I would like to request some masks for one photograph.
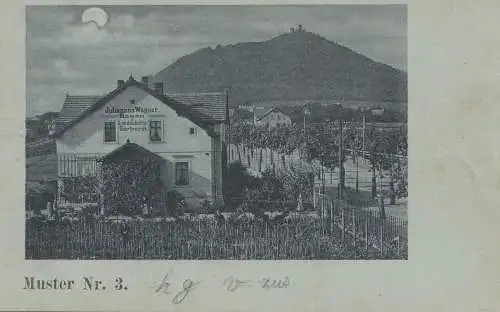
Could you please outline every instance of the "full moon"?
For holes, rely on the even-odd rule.
[[[99,8],[92,7],[84,11],[82,15],[82,22],[86,24],[89,23],[93,23],[99,28],[100,28],[104,27],[108,20],[108,16],[106,12],[103,10]]]

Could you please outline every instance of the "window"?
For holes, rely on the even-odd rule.
[[[130,100],[130,104],[135,104],[135,100],[131,99],[133,100]]]
[[[116,122],[114,121],[106,121],[104,125],[104,142],[116,142],[117,140]]]
[[[150,141],[153,142],[161,142],[162,140],[162,136],[163,132],[162,127],[162,121],[156,120],[151,120],[150,123]]]
[[[196,133],[196,128],[192,127],[189,129],[189,133],[192,135],[195,135]]]
[[[176,162],[175,165],[175,184],[178,186],[182,186],[189,185],[189,163],[187,162]]]

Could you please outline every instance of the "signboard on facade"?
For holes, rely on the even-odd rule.
[[[120,120],[118,121],[119,131],[124,132],[143,132],[147,131],[147,125],[146,114],[152,113],[156,113],[160,110],[157,108],[145,108],[138,106],[131,108],[127,108],[105,107],[105,114],[118,114]]]

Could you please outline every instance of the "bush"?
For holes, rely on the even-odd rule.
[[[25,200],[26,210],[33,210],[37,215],[42,210],[46,209],[47,202],[54,202],[56,196],[57,190],[57,186],[55,181],[49,182],[42,181],[38,182],[28,181],[25,186]]]
[[[202,214],[208,214],[213,213],[217,210],[212,206],[212,204],[209,200],[205,199],[201,202],[201,203],[199,211]]]
[[[252,177],[238,161],[230,165],[224,177],[223,188],[226,207],[225,211],[235,211],[239,206],[246,211],[252,212],[257,215],[264,211],[283,211],[294,210],[297,206],[299,196],[301,196],[304,205],[309,202],[312,202],[312,194],[314,179],[314,173],[308,170],[292,168],[285,172],[281,172],[277,173],[269,168],[263,172],[259,178]]]
[[[255,186],[257,182],[256,178],[252,177],[247,171],[245,167],[239,162],[235,162],[230,164],[227,170],[225,170],[223,178],[223,193],[225,205],[225,210],[234,211],[237,207],[241,205],[245,196],[247,189],[251,189]]]
[[[103,165],[104,185],[103,190],[106,207],[111,210],[111,214],[122,214],[131,216],[142,214],[142,208],[144,204],[154,205],[156,210],[163,210],[162,204],[164,197],[162,191],[162,183],[158,173],[159,173],[158,163],[151,157],[148,157],[137,160],[121,160],[120,162],[104,163]]]
[[[174,191],[170,191],[167,193],[166,202],[166,215],[172,217],[177,217],[183,215],[186,211],[187,207],[185,201],[185,197],[177,191],[173,190]]]
[[[62,178],[64,188],[62,191],[61,197],[67,201],[72,203],[76,203],[88,201],[92,201],[97,202],[97,194],[98,178],[95,176],[78,176],[76,177],[66,177]],[[93,198],[82,199],[81,196],[86,195]]]

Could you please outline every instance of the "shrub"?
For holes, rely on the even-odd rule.
[[[199,212],[203,214],[206,214],[213,213],[217,210],[212,206],[212,204],[209,200],[205,199],[201,202]]]
[[[62,178],[63,183],[64,187],[62,191],[61,197],[67,201],[73,203],[89,201],[97,202],[97,194],[98,178],[95,176],[79,176],[75,177],[66,177]],[[82,198],[83,194],[92,197],[90,198]]]
[[[162,183],[159,177],[159,171],[158,164],[151,156],[137,160],[121,160],[120,162],[104,163],[103,168],[104,181],[103,190],[106,207],[111,210],[111,214],[137,215],[142,213],[143,204],[154,205],[157,210],[162,210],[161,204],[163,195],[161,191],[162,187]]]
[[[182,215],[186,212],[186,208],[185,197],[177,191],[173,190],[168,192],[166,198],[166,215],[172,217],[177,217]]]
[[[37,214],[42,210],[46,209],[47,202],[54,202],[57,191],[56,181],[51,182],[47,182],[43,181],[38,182],[28,181],[25,186],[25,204],[27,210],[33,210]]]
[[[245,167],[239,162],[235,162],[230,164],[226,171],[225,169],[223,180],[223,193],[225,205],[226,206],[225,210],[233,211],[242,203],[247,189],[252,188],[256,185],[257,182],[255,178],[248,174]]]

